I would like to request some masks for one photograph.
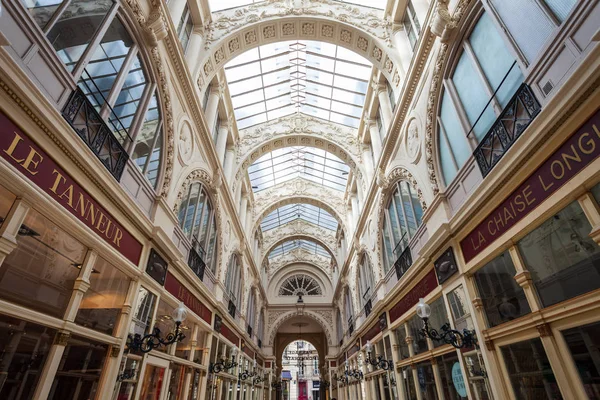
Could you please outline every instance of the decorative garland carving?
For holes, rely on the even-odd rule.
[[[310,317],[316,321],[322,328],[325,334],[329,346],[334,346],[332,329],[334,325],[329,323],[321,314],[314,311],[305,309],[301,311],[295,310],[277,311],[269,312],[269,329],[267,346],[273,346],[275,337],[280,326],[286,321],[294,317],[302,315]]]
[[[181,202],[188,192],[190,185],[195,182],[200,182],[210,189],[213,189],[213,183],[212,185],[211,175],[206,171],[202,169],[198,168],[190,172],[185,179],[179,190],[176,198],[173,205],[173,210],[177,215]],[[213,190],[213,195],[217,195],[216,191]],[[217,203],[213,205],[217,208]]]
[[[271,259],[265,258],[266,262],[268,259],[268,280],[270,281],[275,274],[282,269],[292,264],[303,263],[311,265],[319,269],[323,273],[327,275],[331,281],[332,275],[331,261],[329,258],[309,252],[307,250],[300,248],[296,248],[286,254],[274,257]]]

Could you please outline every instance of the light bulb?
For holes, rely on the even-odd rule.
[[[373,352],[372,351],[373,346],[370,340],[367,340],[366,347],[367,352],[369,353]]]
[[[416,312],[419,317],[423,319],[425,318],[429,318],[431,314],[431,307],[426,303],[425,302],[423,298],[420,298],[418,303],[416,307]]]
[[[177,308],[173,310],[171,317],[176,321],[174,322],[178,322],[180,323],[184,321],[187,317],[187,311],[185,306],[182,301]]]

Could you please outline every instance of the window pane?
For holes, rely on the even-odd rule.
[[[445,303],[443,297],[439,297],[439,298],[432,302],[430,306],[431,308],[431,315],[429,319],[430,325],[435,328],[441,327],[449,321],[448,315],[445,307]],[[433,347],[438,347],[444,345],[443,341],[438,341],[432,340]]]
[[[589,235],[592,229],[590,224],[577,201],[571,204],[546,221],[539,227],[518,242],[518,246],[526,267],[531,273],[532,279],[543,305],[546,307],[596,289],[600,287],[600,247]]]
[[[90,61],[87,65],[78,85],[87,96],[89,101],[96,106],[98,112],[103,105],[110,91],[130,49],[133,45],[133,41],[125,28],[117,17],[111,23],[99,46],[95,50]]]
[[[469,40],[476,57],[490,85],[492,92],[496,90],[515,61],[514,57],[510,54],[492,21],[488,13],[484,13],[471,34]],[[496,96],[503,108],[508,102],[516,91],[523,80],[523,76],[520,71],[519,66],[515,64],[512,69],[509,75],[503,83]]]
[[[469,300],[466,295],[462,285],[461,285],[449,293],[448,293],[447,297],[451,310],[452,315],[454,322],[455,329],[462,332],[464,329],[473,330],[474,327],[467,303]]]
[[[422,398],[425,400],[438,400],[437,392],[433,370],[431,362],[422,362],[424,363],[417,364],[416,367],[419,384],[419,388],[421,392]]]
[[[75,320],[75,323],[82,325],[109,335],[113,334],[117,326],[123,305],[125,301],[130,282],[130,279],[122,272],[99,257],[93,268],[90,278],[91,285],[84,295]]]
[[[453,399],[457,400],[465,398],[457,392],[453,377],[453,372],[459,370],[460,366],[456,352],[452,352],[436,358],[441,380],[441,385],[444,396],[447,400]],[[463,390],[467,391],[463,382]],[[461,381],[457,380],[457,384]]]
[[[143,287],[139,287],[137,304],[133,311],[134,311],[132,322],[130,329],[130,333],[143,336],[150,331],[150,325],[153,314],[157,296]]]
[[[60,0],[20,0],[26,9],[27,8],[32,17],[40,28],[43,30],[46,26],[47,22],[51,19],[55,12],[64,1]]]
[[[114,105],[112,105],[113,112],[109,113],[109,121],[111,126],[117,137],[121,137],[124,144],[135,115],[139,107],[141,98],[144,92],[146,85],[146,79],[141,61],[138,56],[136,56],[125,78],[125,81],[118,95]]]
[[[516,272],[509,254],[505,252],[490,262],[480,269],[474,274],[476,285],[483,303],[483,307],[486,314],[489,326],[492,327],[519,317],[528,313],[531,311],[522,288],[517,283],[514,278]]]
[[[452,80],[463,108],[471,125],[478,123],[474,126],[473,131],[479,141],[485,135],[495,120],[496,116],[491,106],[485,107],[491,96],[485,90],[481,79],[475,69],[473,62],[466,52],[463,53],[459,60],[453,75]]]
[[[174,323],[173,319],[171,315],[173,311],[174,307],[162,300],[158,301],[158,308],[156,313],[156,317],[154,325],[154,328],[159,328],[163,334],[173,331],[174,327]],[[167,346],[159,346],[154,350],[169,354],[169,350],[172,345]]]
[[[72,0],[48,34],[48,39],[66,66],[69,71],[72,71],[91,41],[113,3],[111,0],[99,0],[92,2],[84,0]]]
[[[445,92],[442,99],[441,111],[440,115],[442,124],[450,145],[450,148],[455,159],[459,169],[464,165],[467,160],[471,155],[471,150],[467,142],[466,133],[463,129],[449,95]],[[446,184],[452,182],[446,176]],[[447,159],[447,163],[451,163],[451,160]],[[444,171],[446,171],[446,167],[444,165]]]
[[[16,198],[14,194],[2,186],[0,184],[0,226],[1,226],[7,215],[10,209]]]
[[[92,399],[96,397],[99,381],[107,354],[108,349],[108,345],[97,342],[81,337],[75,336],[71,336],[65,349],[48,398],[50,400],[62,400],[66,399],[81,400]]]
[[[2,362],[2,376],[0,388],[0,399],[9,400],[32,399],[42,370],[56,334],[56,330],[22,320],[0,315],[0,351]]]
[[[423,329],[424,325],[422,319],[416,315],[415,315],[407,321],[408,331],[410,335],[413,339],[413,344],[412,342],[414,353],[415,355],[428,350],[428,346],[426,338],[421,334],[421,330]]]
[[[397,340],[398,348],[398,353],[399,359],[403,359],[411,357],[410,356],[409,349],[408,345],[406,341],[406,336],[405,327],[406,326],[402,325],[396,329],[395,332]]]
[[[562,399],[562,397],[548,359],[541,341],[539,338],[529,340],[501,347],[501,349],[504,360],[516,398],[520,400],[527,400],[550,399],[555,400]]]
[[[573,7],[576,3],[576,0],[544,0],[544,1],[552,11],[556,17],[560,22],[564,22]]]
[[[75,280],[79,275],[80,269],[87,249],[74,238],[62,230],[35,210],[30,210],[19,232],[16,249],[9,254],[2,266],[2,274],[0,278],[0,298],[4,299],[47,314],[59,318],[63,317],[72,294]]]
[[[600,399],[600,365],[597,358],[600,345],[600,322],[570,329],[563,331],[563,335],[575,363],[586,393],[591,400],[595,400]]]

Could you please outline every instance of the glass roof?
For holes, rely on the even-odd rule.
[[[211,12],[215,12],[236,7],[240,7],[254,3],[259,3],[266,0],[209,0],[209,5]],[[339,0],[340,2],[368,7],[380,9],[385,9],[387,4],[387,0],[369,0],[368,4],[360,4],[360,0],[347,1],[345,0]]]
[[[298,177],[303,178],[336,190],[345,191],[349,166],[336,156],[324,150],[311,147],[297,147],[277,149],[264,155],[254,162],[248,169],[249,176],[254,193]]]
[[[306,250],[311,253],[329,258],[331,258],[330,254],[324,247],[317,243],[312,241],[301,239],[296,239],[287,241],[276,247],[272,250],[268,257],[270,259],[277,256],[284,255],[297,248],[302,248]]]
[[[318,207],[308,204],[295,203],[283,206],[273,211],[262,220],[261,225],[261,230],[264,232],[274,228],[278,227],[296,219],[300,219],[324,228],[336,231],[338,226],[338,221],[328,212]]]
[[[367,2],[363,1],[362,4],[360,0],[337,0],[344,3],[346,3],[356,5],[384,10],[385,10],[386,6],[387,6],[388,0],[370,0]],[[368,4],[363,4],[366,3]]]
[[[262,46],[250,50],[235,58],[226,65],[225,70],[238,127],[241,129],[284,116],[299,112],[352,127],[358,127],[364,103],[372,66],[369,61],[349,50],[332,44],[315,41],[283,41]]]

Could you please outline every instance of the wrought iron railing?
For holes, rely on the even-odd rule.
[[[259,348],[262,348],[262,340],[260,339],[258,339],[257,343]]]
[[[231,300],[229,300],[228,305],[228,312],[231,317],[235,319],[236,315],[236,311],[237,311],[235,303]]]
[[[253,330],[252,326],[248,324],[247,327],[247,332],[250,338],[252,338],[252,334]]]
[[[406,273],[412,264],[413,260],[412,261],[412,256],[410,246],[406,246],[394,264],[395,272],[396,270],[396,274],[398,281]]]
[[[203,281],[206,268],[206,265],[204,261],[205,251],[199,243],[195,235],[192,240],[192,246],[190,249],[188,257],[188,265],[200,280]]]
[[[523,132],[541,111],[541,107],[530,87],[523,82],[494,123],[480,142],[473,154],[483,176],[486,177],[489,173]],[[494,96],[502,84],[502,81],[494,94]]]
[[[354,330],[354,326],[353,317],[350,317],[348,320],[348,330],[349,334],[348,335],[349,337],[353,334]]]
[[[103,120],[98,112],[80,88],[77,88],[71,95],[63,110],[62,115],[81,138],[115,178],[119,181],[129,158],[129,156],[125,149],[114,135],[108,124]]]
[[[364,308],[365,314],[365,318],[369,316],[372,310],[372,302],[370,298],[365,304]]]

